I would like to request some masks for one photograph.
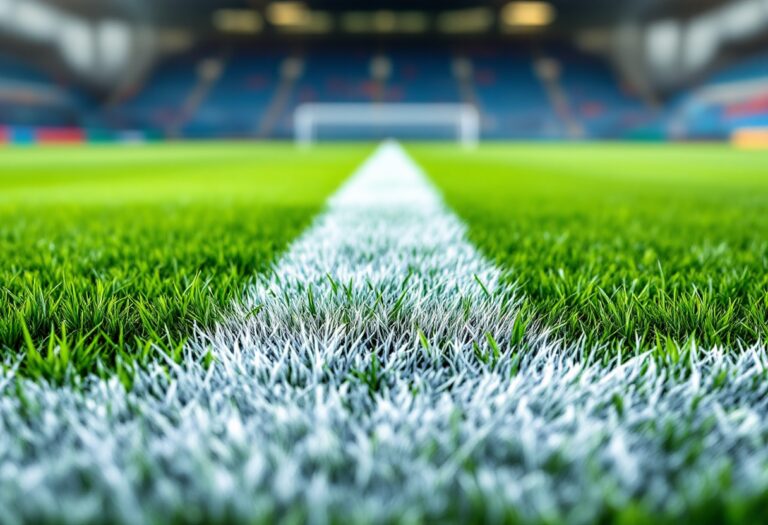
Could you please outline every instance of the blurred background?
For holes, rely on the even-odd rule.
[[[745,134],[747,142],[768,125],[768,0],[553,0],[543,1],[395,0],[252,0],[0,0],[0,142],[19,143],[148,140],[172,138],[293,138],[295,109],[304,103],[463,103],[478,109],[482,139],[546,139],[725,140]],[[442,138],[446,130],[409,128],[401,131],[422,138]],[[346,128],[328,132],[329,138],[367,137],[368,132]]]

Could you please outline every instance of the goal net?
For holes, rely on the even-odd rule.
[[[447,132],[468,148],[478,144],[480,132],[480,119],[478,111],[473,105],[465,104],[347,103],[311,103],[301,105],[296,110],[294,116],[294,132],[297,143],[301,145],[310,145],[322,138],[324,133],[338,137],[340,131],[344,131],[348,137],[363,137],[372,132],[385,133],[392,138],[418,130],[424,138],[434,138]]]

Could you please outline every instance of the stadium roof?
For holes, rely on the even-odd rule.
[[[62,8],[86,15],[97,16],[113,13],[129,13],[148,16],[156,22],[169,25],[193,25],[206,22],[214,11],[223,8],[245,8],[265,11],[271,3],[281,0],[57,0],[53,3]],[[725,4],[725,0],[546,0],[556,9],[558,26],[578,26],[610,23],[630,17],[649,17],[672,14],[682,16],[708,9],[716,5]],[[313,10],[319,10],[336,14],[347,11],[422,11],[428,13],[466,8],[488,7],[499,11],[509,0],[304,0],[303,3]]]

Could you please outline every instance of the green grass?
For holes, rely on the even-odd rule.
[[[616,145],[497,145],[486,145],[473,153],[439,145],[414,145],[408,149],[435,180],[452,207],[469,223],[471,239],[489,256],[509,270],[507,279],[517,282],[525,295],[529,322],[535,321],[572,341],[584,336],[589,344],[605,344],[615,348],[634,348],[637,341],[662,351],[693,338],[698,344],[734,346],[768,340],[768,153],[736,151],[724,146]]]
[[[305,227],[331,193],[368,154],[370,146],[335,146],[299,153],[291,145],[237,145],[187,144],[130,148],[122,147],[6,149],[0,157],[0,357],[9,363],[22,351],[26,352],[22,373],[61,381],[67,372],[82,373],[96,370],[99,360],[109,369],[122,360],[127,365],[148,358],[158,347],[171,354],[178,351],[195,323],[206,327],[220,318],[254,275],[267,269],[280,251]]]
[[[195,323],[206,327],[220,318],[256,273],[265,271],[283,247],[302,230],[334,189],[366,156],[371,146],[327,146],[308,152],[296,152],[291,145],[192,144],[127,147],[5,149],[0,159],[0,357],[9,363],[21,352],[27,353],[21,372],[61,380],[69,367],[75,374],[95,370],[98,360],[113,368],[121,355],[127,363],[147,359],[157,347],[177,353]],[[504,268],[525,295],[528,323],[537,322],[572,340],[586,335],[588,343],[633,346],[637,340],[665,351],[691,338],[710,347],[768,340],[768,154],[739,152],[718,146],[498,145],[470,152],[443,145],[413,145],[410,150],[442,189],[450,205],[469,223],[471,239]]]

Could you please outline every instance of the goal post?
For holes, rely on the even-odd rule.
[[[336,128],[418,128],[441,127],[454,131],[460,143],[467,147],[476,147],[480,137],[480,116],[476,107],[470,104],[447,104],[375,103],[307,103],[299,106],[294,113],[294,132],[297,145],[308,146],[317,141],[320,128],[324,126]]]

